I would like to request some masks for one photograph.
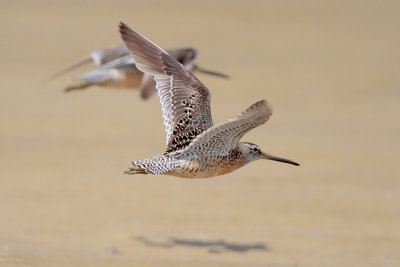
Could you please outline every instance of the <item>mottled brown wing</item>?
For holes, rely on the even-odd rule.
[[[272,107],[264,100],[257,102],[248,108],[238,116],[226,122],[214,126],[210,128],[197,137],[185,150],[183,150],[181,155],[187,154],[188,155],[196,155],[200,154],[204,156],[227,155],[232,149],[236,148],[242,136],[252,129],[265,123],[272,114]]]
[[[207,88],[185,67],[174,58],[145,37],[137,33],[121,22],[120,27],[121,36],[131,53],[135,61],[138,68],[144,72],[155,76],[158,92],[162,106],[163,116],[167,134],[167,152],[170,152],[183,149],[189,145],[194,138],[209,128],[213,126],[210,109],[210,94]]]

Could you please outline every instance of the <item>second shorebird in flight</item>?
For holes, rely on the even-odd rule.
[[[138,70],[132,57],[127,47],[123,43],[117,45],[92,51],[90,55],[75,63],[63,70],[53,75],[50,79],[52,79],[91,61],[93,61],[97,67],[82,74],[71,78],[71,84],[65,88],[66,92],[85,89],[93,85],[112,88],[138,88],[142,99],[147,99],[153,95],[156,91],[154,77]],[[224,74],[204,69],[195,64],[195,60],[197,55],[197,50],[193,48],[168,49],[167,52],[179,62],[192,71],[196,71],[224,78],[229,78]]]
[[[229,173],[253,161],[260,159],[268,159],[296,165],[300,164],[290,160],[270,155],[262,151],[256,144],[245,142],[239,142],[242,136],[252,129],[265,123],[272,114],[272,107],[264,100],[257,102],[236,117],[224,123],[213,125],[210,109],[210,93],[203,83],[199,80],[185,67],[174,58],[145,37],[132,30],[122,22],[119,27],[121,36],[132,55],[138,68],[144,72],[155,76],[156,85],[162,106],[163,115],[167,133],[167,151],[163,154],[146,159],[132,162],[132,167],[125,173],[130,174],[156,174],[171,175],[186,178],[206,178]]]

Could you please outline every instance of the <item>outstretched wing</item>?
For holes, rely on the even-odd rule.
[[[96,68],[101,69],[103,69],[122,68],[128,65],[134,65],[135,63],[135,62],[131,55],[129,54],[113,60],[112,60],[101,65]]]
[[[183,150],[181,155],[186,154],[191,154],[199,152],[203,155],[228,155],[230,151],[236,147],[243,135],[250,131],[252,129],[265,123],[272,114],[272,107],[264,100],[257,102],[248,108],[238,116],[228,121],[214,126],[210,128],[197,137],[185,150]]]
[[[90,55],[96,65],[99,66],[124,56],[129,55],[129,51],[123,42],[122,44],[118,44],[113,46],[100,49],[93,51],[92,51]]]
[[[96,66],[100,66],[106,63],[129,54],[129,51],[124,43],[92,51],[90,55],[78,61],[58,72],[52,75],[48,80],[51,80],[68,72],[76,68],[86,64],[93,61]]]
[[[138,68],[144,72],[155,76],[158,92],[162,106],[163,116],[167,134],[167,152],[170,152],[183,149],[189,145],[194,138],[209,128],[213,126],[210,109],[210,94],[207,88],[185,67],[174,58],[145,37],[132,30],[122,22],[119,27],[121,36],[132,55]]]

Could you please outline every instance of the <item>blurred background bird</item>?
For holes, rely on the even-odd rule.
[[[51,80],[92,61],[97,67],[84,73],[71,78],[71,84],[64,89],[67,92],[84,89],[94,85],[110,88],[131,88],[140,90],[140,95],[142,99],[147,99],[156,93],[156,85],[153,76],[141,72],[136,66],[135,62],[125,44],[120,44],[92,51],[89,56],[82,59],[62,70],[50,77]],[[195,71],[227,79],[228,75],[218,72],[209,70],[202,68],[195,64],[195,60],[197,56],[197,50],[194,48],[178,48],[166,50],[169,54],[191,71]]]

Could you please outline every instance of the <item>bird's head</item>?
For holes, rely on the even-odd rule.
[[[243,155],[245,160],[245,164],[260,159],[265,159],[277,161],[299,166],[300,164],[297,163],[288,159],[278,157],[270,155],[262,151],[259,146],[253,143],[246,142],[243,142],[239,143],[239,148],[241,151]]]
[[[169,51],[170,55],[176,58],[176,60],[185,66],[190,69],[192,69],[194,65],[194,61],[197,55],[197,51],[193,48],[184,48],[180,49]]]

